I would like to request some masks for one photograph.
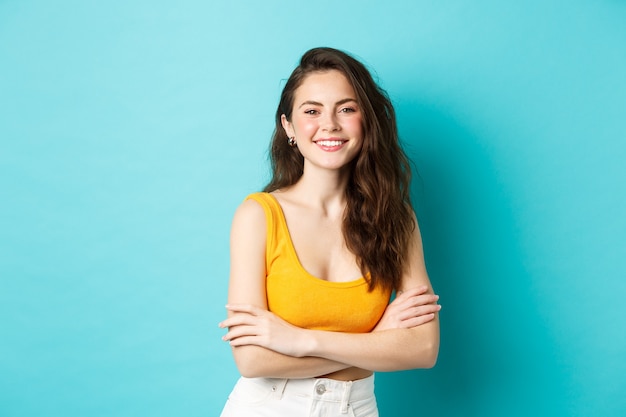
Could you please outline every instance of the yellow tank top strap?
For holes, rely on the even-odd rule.
[[[261,205],[265,213],[267,228],[266,255],[266,260],[269,264],[271,258],[275,256],[276,247],[277,243],[284,239],[285,230],[283,230],[282,223],[282,210],[276,199],[268,193],[264,192],[257,192],[247,196],[246,200],[250,199],[255,201]]]

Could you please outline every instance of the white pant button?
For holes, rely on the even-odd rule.
[[[326,387],[322,384],[316,386],[316,393],[319,395],[321,395],[325,393],[326,391]]]

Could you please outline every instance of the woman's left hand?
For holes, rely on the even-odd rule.
[[[392,329],[406,329],[415,327],[433,320],[441,307],[437,302],[439,298],[437,295],[428,293],[428,286],[423,285],[404,291],[400,291],[397,296],[387,307],[382,317],[374,329],[374,331],[378,331]]]
[[[234,347],[238,346],[253,345],[260,346],[289,356],[298,357],[303,356],[304,330],[288,323],[274,314],[264,309],[247,304],[230,304],[225,307],[232,315],[220,323],[218,327],[230,329],[221,339],[227,341]]]

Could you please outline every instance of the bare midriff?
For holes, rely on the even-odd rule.
[[[366,378],[372,375],[374,373],[371,371],[354,367],[349,368],[345,369],[339,371],[324,375],[319,376],[318,378],[327,378],[342,381],[354,381]]]

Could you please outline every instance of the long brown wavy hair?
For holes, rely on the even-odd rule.
[[[305,53],[287,81],[281,95],[275,119],[276,124],[270,148],[272,179],[263,191],[270,192],[296,184],[302,175],[304,160],[297,147],[289,147],[287,135],[281,124],[281,115],[291,120],[296,90],[310,73],[334,70],[340,71],[353,87],[362,116],[363,130],[363,143],[361,151],[351,163],[351,173],[346,192],[347,205],[343,221],[343,233],[348,249],[355,254],[360,269],[365,277],[369,272],[369,288],[398,289],[407,264],[409,245],[416,224],[410,199],[409,189],[411,178],[410,163],[399,142],[395,112],[387,93],[378,86],[365,66],[353,57],[342,51],[330,48],[314,48]]]

